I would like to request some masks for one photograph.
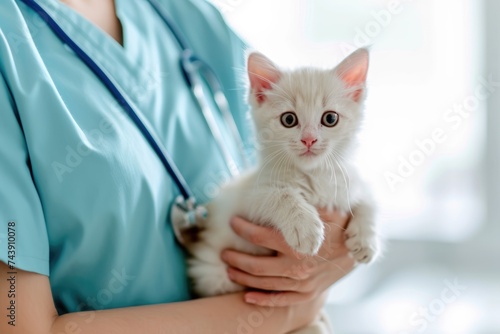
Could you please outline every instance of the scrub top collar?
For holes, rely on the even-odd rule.
[[[127,96],[136,104],[140,104],[140,100],[146,98],[136,93],[138,87],[149,87],[158,75],[167,75],[147,66],[141,59],[136,50],[143,50],[142,41],[137,28],[132,25],[133,20],[127,20],[122,0],[115,0],[116,12],[122,26],[123,46],[106,33],[71,8],[57,0],[37,0],[37,3],[43,7],[72,39],[107,73],[124,92],[133,92]],[[35,13],[31,12],[35,27],[40,27],[46,25]],[[48,29],[46,33],[53,33]],[[68,53],[72,51],[68,47]]]

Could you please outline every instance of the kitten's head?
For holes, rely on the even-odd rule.
[[[307,170],[335,161],[346,152],[361,125],[362,115],[362,106],[365,95],[365,87],[369,61],[369,54],[367,49],[362,48],[357,50],[333,69],[327,70],[304,68],[292,71],[282,71],[271,61],[260,53],[251,53],[248,59],[248,73],[250,81],[250,93],[249,98],[262,152],[263,159],[289,161],[301,169]]]

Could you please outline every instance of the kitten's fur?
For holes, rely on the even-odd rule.
[[[269,250],[258,247],[238,237],[231,229],[229,223],[231,217],[238,215],[258,224],[271,226],[282,233],[288,244],[298,252],[309,255],[317,253],[324,239],[324,224],[320,219],[316,208],[324,207],[352,213],[352,218],[345,233],[347,246],[358,262],[369,262],[375,257],[378,248],[374,222],[374,210],[369,191],[358,175],[356,170],[349,160],[361,122],[369,55],[367,49],[359,49],[347,58],[333,70],[306,68],[290,71],[279,70],[269,59],[258,53],[252,53],[248,60],[248,71],[251,87],[249,98],[256,127],[260,148],[260,163],[255,170],[231,182],[222,189],[219,196],[208,205],[209,217],[199,242],[188,246],[193,257],[189,262],[189,275],[194,281],[195,292],[202,296],[216,295],[244,289],[227,278],[226,265],[219,259],[222,249],[231,248],[254,254],[270,254]],[[331,128],[321,124],[324,111],[336,111],[339,116],[338,123]],[[285,127],[281,121],[282,114],[289,111],[295,112],[299,124],[290,128]],[[309,147],[312,153],[303,155]]]

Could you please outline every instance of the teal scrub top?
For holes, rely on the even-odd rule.
[[[99,80],[68,47],[61,43],[44,22],[28,7],[16,0],[1,0],[0,9],[0,260],[6,263],[12,259],[16,268],[49,276],[55,303],[59,313],[182,301],[191,298],[185,270],[185,253],[176,242],[169,220],[169,206],[179,192],[157,156],[134,124]],[[228,169],[190,90],[183,79],[179,65],[180,50],[172,34],[146,0],[115,0],[117,13],[123,28],[123,47],[100,29],[57,0],[38,0],[69,36],[100,65],[130,102],[150,123],[200,202],[208,201],[217,191],[218,185],[229,177]],[[218,12],[203,0],[160,0],[161,5],[184,34],[195,53],[212,67],[219,77],[240,131],[246,141],[250,133],[241,78],[244,68],[244,45],[227,26]],[[234,158],[241,162],[238,151],[219,113],[213,112],[222,127],[224,139]]]

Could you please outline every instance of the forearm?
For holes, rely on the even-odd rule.
[[[111,333],[130,334],[155,333],[168,334],[172,333],[207,334],[215,333],[220,334],[242,333],[283,334],[305,325],[312,320],[322,305],[324,298],[316,298],[312,302],[283,307],[258,307],[244,302],[242,293],[233,294],[184,302],[95,311],[77,312],[58,316],[54,303],[49,280],[47,276],[16,269],[15,286],[11,287],[8,265],[0,261],[0,308],[6,312],[0,322],[0,333],[11,334],[90,334]],[[279,303],[280,297],[272,298],[273,306]],[[15,296],[10,294],[9,289],[15,291]],[[14,309],[9,312],[9,306]]]
[[[191,334],[198,333],[208,334],[213,333],[235,333],[239,332],[266,333],[286,333],[298,327],[292,321],[296,323],[297,319],[292,313],[291,309],[278,307],[273,308],[255,307],[244,302],[241,294],[231,294],[211,298],[207,298],[184,302],[98,311],[71,313],[56,318],[51,329],[51,333],[91,333],[95,334],[106,333],[134,334],[139,333],[173,333],[178,334],[187,333]]]

